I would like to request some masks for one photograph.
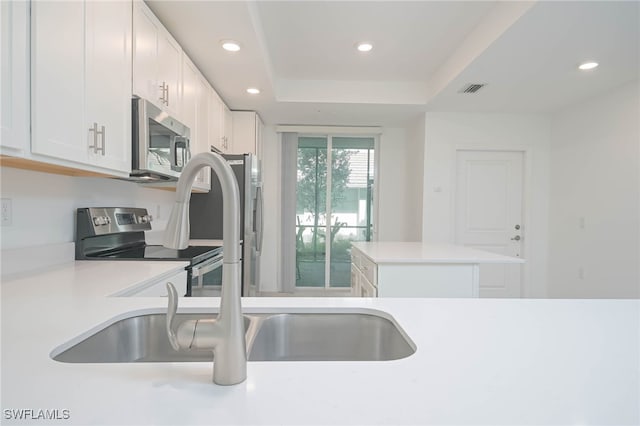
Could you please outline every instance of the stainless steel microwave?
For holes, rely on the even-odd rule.
[[[132,98],[132,166],[131,179],[141,182],[164,181],[174,181],[178,179],[183,168],[191,157],[190,148],[190,129],[179,121],[147,100],[140,98]]]

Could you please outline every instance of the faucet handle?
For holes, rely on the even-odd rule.
[[[175,350],[179,350],[180,346],[178,342],[177,334],[174,330],[173,325],[178,305],[178,297],[177,292],[175,288],[171,282],[167,282],[166,286],[168,291],[168,307],[166,317],[166,326],[168,338],[171,345]]]

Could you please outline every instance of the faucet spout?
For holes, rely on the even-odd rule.
[[[176,200],[165,232],[163,245],[168,248],[183,249],[188,246],[189,236],[189,203],[192,186],[198,172],[205,167],[210,167],[218,176],[221,185],[223,198],[223,251],[222,290],[219,314],[215,320],[188,321],[180,325],[177,334],[173,329],[172,323],[177,306],[177,294],[170,290],[169,307],[167,319],[167,331],[172,346],[176,347],[210,349],[214,352],[214,383],[222,385],[231,385],[243,382],[246,378],[246,365],[247,361],[244,332],[244,324],[241,307],[240,223],[240,201],[238,184],[232,170],[223,157],[215,153],[201,153],[191,158],[182,172],[178,182]]]

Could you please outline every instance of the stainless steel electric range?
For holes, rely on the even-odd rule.
[[[220,288],[221,284],[223,259],[221,246],[190,246],[182,250],[169,249],[159,245],[147,245],[144,231],[151,230],[152,217],[148,213],[146,209],[140,208],[106,207],[77,208],[76,219],[75,260],[113,260],[186,261],[190,263],[186,268],[187,272],[187,291],[185,296],[192,296],[194,288],[202,289],[207,288],[210,294]]]

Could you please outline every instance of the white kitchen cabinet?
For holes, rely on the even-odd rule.
[[[377,297],[377,288],[370,282],[366,279],[366,277],[361,276],[360,282],[359,280],[360,297]]]
[[[29,137],[29,50],[29,6],[28,2],[2,1],[0,5],[0,53],[1,57],[0,108],[0,153],[20,157],[30,150]]]
[[[233,153],[237,154],[252,153],[261,159],[262,151],[262,135],[264,126],[258,114],[254,111],[232,111],[233,121],[232,125],[233,131]]]
[[[375,262],[356,247],[351,247],[352,267],[357,269],[359,274],[356,282],[352,281],[352,291],[356,296],[369,297],[478,297],[477,290],[478,265],[469,262],[457,263],[403,261],[395,259],[393,261],[379,260]]]
[[[184,52],[182,58],[182,110],[183,122],[191,129],[190,143],[191,155],[193,156],[199,153],[206,152],[210,152],[208,136],[208,122],[207,118],[208,110],[208,86],[197,68]],[[193,184],[193,189],[200,192],[208,192],[210,188],[210,168],[207,167],[200,170]]]
[[[209,109],[208,113],[209,127],[209,137],[210,145],[222,152],[226,152],[224,144],[224,104],[214,89],[209,86],[209,103],[208,101]]]
[[[222,108],[223,113],[223,117],[222,122],[223,122],[222,131],[223,151],[226,153],[231,153],[235,152],[233,148],[233,117],[232,113],[225,103],[223,103]]]
[[[182,114],[182,123],[186,125],[191,131],[191,138],[192,144],[195,138],[194,131],[196,127],[198,100],[198,91],[200,90],[199,81],[199,72],[197,68],[184,52],[182,55],[182,73],[181,92],[182,104],[181,108]]]
[[[352,285],[358,285],[362,294],[369,294],[372,290],[366,286],[370,283],[378,297],[420,297],[475,298],[479,297],[479,264],[516,264],[525,262],[522,258],[509,257],[467,247],[445,244],[434,244],[415,242],[354,242],[351,249],[352,263],[360,272],[359,281]]]
[[[371,262],[360,252],[352,248],[351,279],[351,292],[354,297],[377,297],[377,287],[371,282],[375,280],[375,272],[376,270]]]
[[[143,1],[135,1],[133,11],[133,94],[146,99],[182,121],[181,110],[181,62],[182,50],[180,46]]]
[[[87,165],[118,172],[127,177],[131,167],[131,4],[125,1],[103,2],[31,2],[31,9],[31,82],[32,86],[31,125],[32,129],[31,150],[32,154],[74,162],[74,168],[86,168],[77,164]]]

